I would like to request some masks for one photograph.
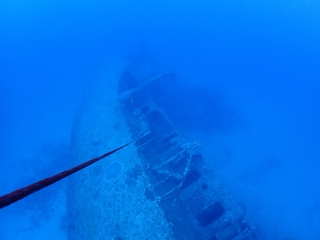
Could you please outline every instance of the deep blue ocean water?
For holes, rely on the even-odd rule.
[[[33,167],[40,157],[53,160],[58,156],[64,157],[63,150],[69,142],[74,115],[88,84],[100,75],[113,60],[120,58],[129,63],[141,53],[142,49],[159,63],[177,73],[177,79],[169,88],[166,93],[172,101],[168,110],[174,122],[192,139],[197,139],[203,144],[206,154],[211,159],[217,175],[233,197],[247,206],[248,217],[255,222],[264,239],[320,239],[320,190],[319,186],[320,154],[320,5],[318,1],[234,1],[230,0],[224,1],[166,1],[41,1],[1,0],[0,8],[0,195],[24,185],[29,180],[25,173],[34,171],[35,180],[65,166],[60,161],[45,162],[44,167]],[[1,222],[12,212],[1,210]],[[0,238],[6,239],[7,232],[0,228]],[[37,239],[38,232],[31,239]]]

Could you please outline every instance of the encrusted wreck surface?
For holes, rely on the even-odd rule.
[[[164,213],[155,202],[147,201],[145,195],[145,189],[151,184],[144,172],[143,167],[135,147],[131,145],[121,151],[78,173],[70,178],[68,193],[68,214],[67,218],[68,226],[68,240],[97,239],[172,239],[170,226],[164,217]],[[131,137],[123,116],[118,100],[117,89],[117,84],[123,68],[112,68],[108,75],[95,83],[90,87],[77,116],[74,126],[72,140],[72,155],[75,163],[79,163],[91,158],[122,144],[131,141]]]
[[[91,93],[86,97],[75,122],[72,139],[72,152],[75,163],[84,161],[132,140],[138,139],[134,144],[71,178],[68,193],[68,239],[147,239],[252,240],[257,240],[254,227],[246,218],[244,208],[233,200],[221,186],[213,174],[202,154],[198,142],[187,142],[173,125],[164,110],[160,108],[158,104],[163,98],[159,92],[159,81],[172,80],[176,74],[169,73],[155,74],[143,67],[136,65],[134,67],[116,68],[106,77],[92,86]]]

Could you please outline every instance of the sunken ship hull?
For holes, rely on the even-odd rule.
[[[198,142],[188,142],[171,122],[160,103],[164,97],[159,90],[163,81],[169,81],[175,78],[175,73],[154,74],[152,69],[141,63],[124,67],[120,63],[110,67],[105,76],[91,85],[75,119],[72,136],[71,149],[73,164],[78,164],[133,140],[135,143],[94,165],[70,177],[68,190],[66,225],[69,240],[91,239],[96,240],[122,239],[165,240],[257,240],[254,226],[246,219],[244,207],[235,202],[220,185],[202,154]]]

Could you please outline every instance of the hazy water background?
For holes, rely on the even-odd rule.
[[[2,0],[0,4],[0,122],[0,195],[30,181],[30,171],[36,178],[64,167],[63,162],[52,160],[62,156],[70,137],[73,118],[86,86],[103,72],[104,68],[115,59],[133,60],[140,52],[143,46],[156,61],[177,72],[178,78],[169,88],[167,94],[174,104],[168,109],[174,120],[190,139],[197,139],[203,144],[205,153],[211,160],[217,175],[233,196],[246,204],[248,214],[256,223],[266,239],[320,239],[320,194],[319,185],[320,91],[320,6],[318,1],[125,1],[12,1]],[[46,236],[46,231],[55,232],[58,225],[41,232]],[[44,225],[32,224],[40,228]],[[184,109],[177,104],[183,103]]]

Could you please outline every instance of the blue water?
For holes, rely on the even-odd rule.
[[[320,94],[320,6],[318,1],[190,1],[52,1],[40,1],[2,0],[0,4],[0,82],[0,195],[28,182],[20,179],[32,176],[36,179],[45,175],[39,166],[39,159],[44,159],[45,173],[62,168],[63,163],[52,160],[56,157],[47,153],[62,151],[69,142],[74,115],[87,86],[115,59],[121,58],[125,63],[133,60],[143,49],[166,68],[177,72],[177,79],[166,92],[172,102],[168,109],[174,121],[188,137],[202,142],[206,153],[215,169],[217,176],[234,198],[247,206],[247,213],[258,227],[263,239],[320,239],[320,191],[319,187],[320,153]],[[42,234],[58,232],[59,226],[54,225],[29,238],[36,239]],[[25,231],[22,218],[20,228],[12,225],[12,231]],[[10,229],[5,231],[0,226],[0,239],[6,237]],[[32,224],[41,229],[42,224]],[[55,239],[65,239],[58,234]],[[4,214],[14,214],[8,210]]]

